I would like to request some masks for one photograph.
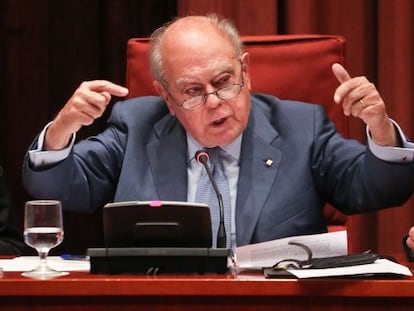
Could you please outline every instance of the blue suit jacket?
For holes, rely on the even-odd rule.
[[[324,203],[329,202],[346,214],[359,213],[402,204],[411,196],[414,183],[414,166],[391,163],[379,160],[364,146],[355,141],[342,139],[320,106],[290,101],[282,101],[272,96],[257,94],[252,96],[252,107],[248,125],[243,135],[241,152],[236,214],[237,242],[238,246],[294,235],[326,232],[323,210]],[[70,210],[91,211],[100,208],[107,202],[133,200],[176,200],[185,201],[187,197],[187,149],[185,131],[176,119],[169,114],[161,97],[142,97],[118,103],[114,106],[109,121],[109,127],[102,133],[76,144],[70,156],[56,165],[40,170],[34,170],[26,157],[24,169],[24,185],[31,195],[38,198],[55,198],[63,201],[64,208]],[[272,159],[273,165],[265,166],[266,159]]]

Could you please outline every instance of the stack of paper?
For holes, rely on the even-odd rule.
[[[28,271],[36,268],[39,263],[39,257],[33,256],[24,256],[11,259],[0,259],[0,267],[5,271]],[[58,271],[90,271],[90,265],[89,260],[65,260],[60,257],[54,256],[49,256],[47,259],[48,265],[52,268]]]
[[[239,269],[260,269],[273,266],[276,263],[282,260],[287,259],[306,260],[308,257],[307,253],[301,248],[295,245],[289,245],[288,242],[295,242],[303,244],[311,249],[313,258],[347,255],[347,236],[346,231],[338,231],[329,233],[310,235],[297,236],[260,243],[243,246],[236,249],[236,264]],[[337,276],[376,275],[393,275],[412,276],[411,271],[406,267],[402,265],[386,259],[379,259],[371,264],[357,265],[353,266],[324,269],[288,269],[287,271],[298,278],[327,277]]]

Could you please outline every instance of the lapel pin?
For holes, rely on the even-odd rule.
[[[271,167],[273,163],[273,160],[269,159],[268,158],[265,162],[265,164],[267,167]]]

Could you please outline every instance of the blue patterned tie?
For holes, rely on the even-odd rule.
[[[224,211],[224,220],[226,232],[226,247],[231,248],[231,207],[230,194],[228,182],[224,172],[222,162],[220,158],[220,153],[223,152],[218,146],[217,148],[205,149],[209,155],[210,159],[210,168],[219,190],[222,196]],[[205,203],[210,207],[211,220],[212,224],[212,233],[213,247],[217,247],[217,234],[220,218],[220,211],[217,196],[205,169],[203,169],[201,177],[198,183],[196,195],[196,202]]]

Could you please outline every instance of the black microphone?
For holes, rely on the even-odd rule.
[[[198,163],[202,163],[206,170],[215,192],[216,193],[219,206],[219,216],[220,214],[219,225],[217,235],[217,248],[226,248],[226,231],[224,221],[224,210],[222,196],[218,188],[215,180],[209,167],[207,163],[209,159],[209,154],[204,150],[198,150],[195,154],[195,158]]]

